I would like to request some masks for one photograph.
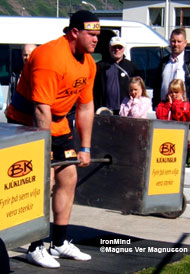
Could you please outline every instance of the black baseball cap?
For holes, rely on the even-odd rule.
[[[70,16],[70,23],[68,27],[65,27],[63,31],[66,33],[67,33],[67,31],[71,29],[76,28],[79,30],[100,30],[100,25],[98,17],[94,14],[89,11],[85,10],[80,10]]]

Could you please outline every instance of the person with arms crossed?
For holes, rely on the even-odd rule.
[[[185,30],[182,28],[178,28],[173,30],[171,34],[170,39],[171,54],[163,58],[160,65],[158,69],[156,81],[155,86],[153,90],[153,108],[155,109],[158,104],[163,100],[165,100],[168,91],[169,83],[174,79],[181,79],[185,84],[186,97],[190,99],[190,53],[185,51],[187,45],[186,34]]]
[[[12,119],[12,122],[18,122],[25,125],[35,125],[41,129],[51,129],[53,160],[55,161],[74,160],[78,158],[80,161],[79,167],[87,167],[90,163],[90,154],[91,138],[94,115],[93,92],[93,87],[96,70],[96,65],[91,55],[94,51],[97,44],[100,31],[99,19],[91,12],[84,10],[80,10],[72,15],[70,19],[69,27],[64,29],[66,35],[38,47],[31,55],[23,70],[14,98],[7,112],[7,116]],[[51,256],[58,257],[66,257],[73,258],[77,260],[90,260],[91,256],[82,252],[75,246],[67,241],[66,234],[72,208],[77,180],[77,173],[75,165],[70,165],[66,167],[60,166],[55,167],[52,171],[51,178],[55,177],[55,184],[53,190],[52,204],[53,214],[53,229],[52,242],[48,253],[41,240],[31,244],[27,256],[29,262],[46,267],[55,268],[61,265]],[[66,115],[76,102],[76,124],[81,142],[81,148],[77,155],[74,148],[73,139]]]
[[[125,41],[119,36],[115,36],[110,39],[109,45],[109,60],[103,60],[97,63],[97,71],[95,80],[94,91],[94,98],[95,110],[96,110],[102,107],[106,107],[111,110],[112,110],[114,115],[119,115],[120,105],[123,100],[128,94],[128,90],[129,78],[135,76],[139,75],[138,69],[134,63],[126,59],[124,52],[126,45]]]

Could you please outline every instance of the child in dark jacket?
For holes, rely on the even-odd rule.
[[[190,121],[190,106],[188,101],[186,101],[184,83],[181,79],[175,79],[170,82],[168,90],[168,93],[165,101],[160,102],[156,110],[156,115],[158,119],[165,120],[187,121]]]

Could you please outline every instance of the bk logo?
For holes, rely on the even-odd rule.
[[[73,82],[73,87],[76,88],[82,88],[86,85],[86,81],[87,79],[82,77],[77,79],[76,79],[74,83]]]
[[[19,161],[10,166],[7,173],[8,173],[8,176],[11,177],[15,178],[24,176],[28,174],[33,170],[32,161],[32,160],[29,161],[25,160],[21,160],[23,161]]]
[[[164,143],[160,146],[159,151],[162,155],[166,156],[170,156],[174,154],[175,152],[175,144],[169,143],[171,142],[168,142]]]

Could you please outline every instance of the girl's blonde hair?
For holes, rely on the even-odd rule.
[[[147,94],[146,88],[143,80],[140,76],[138,76],[130,78],[129,83],[129,87],[131,83],[132,84],[137,84],[141,86],[142,90],[142,96],[145,97],[149,97]]]
[[[175,92],[173,91],[182,91],[182,93],[183,99],[187,99],[186,98],[185,90],[184,81],[180,79],[175,79],[171,81],[168,88],[168,95],[171,91]]]

